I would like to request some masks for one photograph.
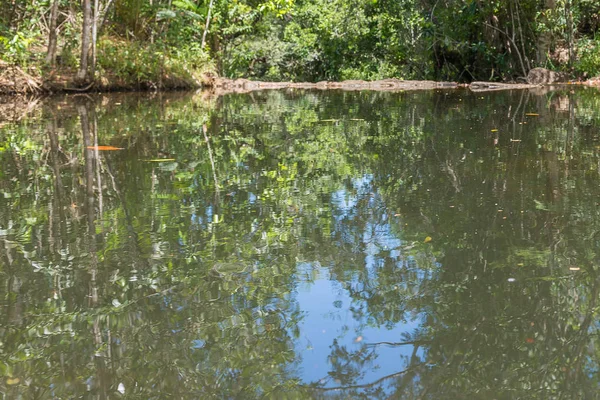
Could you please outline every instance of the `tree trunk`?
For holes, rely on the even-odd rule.
[[[91,37],[92,13],[91,0],[83,0],[83,15],[82,34],[81,51],[80,64],[78,72],[76,76],[76,80],[80,82],[86,82],[88,79],[88,57],[90,45]]]
[[[206,21],[205,28],[202,36],[201,47],[203,50],[206,43],[206,36],[209,28],[211,13],[213,6],[213,0],[210,0]]]
[[[57,40],[58,34],[57,23],[59,0],[54,0],[51,7],[51,11],[49,25],[49,35],[47,55],[45,60],[48,65],[54,66],[56,62]]]
[[[552,39],[552,35],[547,26],[545,31],[540,34],[537,41],[537,62],[538,66],[546,66],[547,57]],[[554,10],[556,6],[556,0],[545,0],[545,7],[546,11]],[[548,22],[546,20],[546,25]]]

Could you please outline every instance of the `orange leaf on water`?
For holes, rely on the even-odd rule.
[[[87,149],[94,150],[104,151],[108,151],[123,150],[123,148],[116,147],[112,146],[87,146]]]
[[[532,344],[536,341],[532,338],[526,338],[526,342],[529,344]]]

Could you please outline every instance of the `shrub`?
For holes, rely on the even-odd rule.
[[[202,81],[203,74],[214,69],[206,53],[194,44],[176,48],[168,48],[160,44],[152,44],[121,40],[109,37],[98,41],[98,69],[101,78],[115,76],[126,84],[137,87],[173,88],[198,86]]]

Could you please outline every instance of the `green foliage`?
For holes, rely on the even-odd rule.
[[[578,58],[575,63],[574,67],[577,72],[583,76],[592,77],[600,76],[600,39],[591,39],[583,38],[578,41],[577,46],[577,50]]]
[[[0,53],[5,60],[22,65],[28,65],[30,61],[30,57],[29,46],[35,41],[35,37],[28,37],[22,32],[17,32],[11,37],[0,36],[0,47],[2,50]]]
[[[105,39],[98,55],[105,69],[111,67],[136,84],[156,80],[159,60],[172,59],[171,72],[184,74],[177,79],[189,80],[188,63],[197,71],[214,67],[221,76],[270,80],[317,81],[325,80],[401,78],[469,81],[476,80],[512,80],[525,77],[528,71],[536,66],[549,67],[580,76],[598,75],[598,40],[600,4],[594,0],[519,1],[427,0],[213,0],[152,0],[99,0],[101,41]],[[36,66],[42,63],[48,34],[47,17],[51,2],[47,0],[15,0],[0,13],[0,57],[13,63]],[[80,50],[82,12],[80,8],[67,1],[61,0],[59,4],[59,66],[76,69]],[[136,55],[121,49],[122,45],[105,46],[107,41],[126,41]],[[123,60],[110,60],[116,54],[123,55]],[[203,40],[206,48],[198,49]],[[101,54],[105,49],[111,56]]]
[[[193,83],[203,80],[202,74],[211,71],[211,64],[205,51],[193,44],[176,48],[169,48],[160,44],[152,45],[136,42],[123,41],[106,38],[98,42],[99,55],[98,62],[101,76],[105,74],[115,75],[124,82],[142,87],[160,87],[164,85],[171,87],[182,87],[197,86]]]

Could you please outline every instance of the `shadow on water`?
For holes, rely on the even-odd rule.
[[[595,90],[476,93],[458,90],[405,93],[280,91],[233,94],[211,99],[182,94],[153,97],[132,95],[74,96],[47,100],[27,117],[0,125],[0,369],[0,390],[6,398],[230,398],[559,399],[599,397],[598,333],[600,190],[600,97]]]

